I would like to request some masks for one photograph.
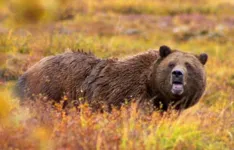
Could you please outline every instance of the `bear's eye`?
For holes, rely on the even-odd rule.
[[[175,63],[174,62],[170,62],[168,65],[169,68],[174,68],[175,67]]]
[[[192,69],[193,68],[191,64],[187,62],[186,61],[185,65],[187,69]]]

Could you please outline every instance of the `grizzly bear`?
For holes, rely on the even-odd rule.
[[[81,51],[71,52],[67,52],[54,56],[46,57],[27,70],[19,79],[16,88],[21,99],[31,98],[35,95],[41,94],[53,100],[58,101],[65,95],[67,96],[69,100],[77,100],[81,98],[94,107],[100,107],[100,104],[104,104],[110,108],[113,106],[119,107],[127,101],[136,100],[140,105],[146,103],[152,105],[156,109],[167,110],[170,106],[177,110],[182,110],[187,108],[196,104],[204,92],[206,85],[206,77],[204,67],[208,59],[208,55],[204,53],[197,55],[177,50],[172,50],[167,46],[161,46],[159,50],[151,50],[123,60],[113,59],[100,59],[96,57],[91,53],[86,53]]]

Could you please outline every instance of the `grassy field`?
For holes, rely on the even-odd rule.
[[[233,47],[234,39],[234,2],[227,0],[193,0],[189,1],[183,0],[167,0],[163,1],[157,0],[115,0],[111,1],[105,0],[37,0],[33,1],[27,0],[0,0],[0,146],[0,150],[17,149],[37,149],[48,150],[53,149],[64,150],[77,149],[86,150],[95,149],[99,150],[108,149],[123,149],[162,150],[166,149],[185,150],[234,150],[234,63],[234,51]],[[42,99],[35,102],[30,102],[25,106],[19,106],[19,100],[11,97],[11,89],[17,78],[33,64],[45,56],[64,52],[67,48],[91,51],[101,58],[114,57],[121,58],[151,49],[157,49],[162,45],[168,45],[173,48],[189,52],[198,53],[205,52],[210,56],[206,66],[207,78],[207,86],[205,94],[198,104],[182,113],[178,116],[175,112],[171,111],[162,115],[156,111],[151,115],[143,115],[138,112],[133,102],[130,107],[124,107],[111,113],[92,113],[87,105],[80,106],[80,112],[73,108],[66,114],[59,104],[54,107]]]

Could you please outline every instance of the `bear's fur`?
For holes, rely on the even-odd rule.
[[[175,50],[171,50],[168,46],[161,46],[159,51],[151,50],[123,60],[111,59],[102,59],[96,58],[93,54],[80,51],[74,52],[68,52],[54,56],[51,56],[44,58],[33,66],[19,78],[16,88],[21,99],[31,98],[35,95],[42,94],[51,99],[58,101],[66,94],[70,100],[76,100],[82,97],[93,107],[99,107],[102,103],[108,106],[115,106],[120,107],[126,100],[129,101],[136,99],[140,104],[144,105],[144,103],[151,104],[156,108],[161,108],[166,111],[170,105],[179,110],[187,108],[196,104],[204,92],[206,84],[206,78],[204,68],[208,56],[206,54],[196,55]],[[171,80],[171,73],[173,68],[178,66],[182,67],[184,70],[184,78],[183,93],[180,95],[174,95],[171,91],[172,85]]]

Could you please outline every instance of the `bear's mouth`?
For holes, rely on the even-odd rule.
[[[174,81],[172,84],[172,88],[171,91],[174,95],[178,96],[182,95],[184,91],[184,87],[183,83],[178,81]]]

